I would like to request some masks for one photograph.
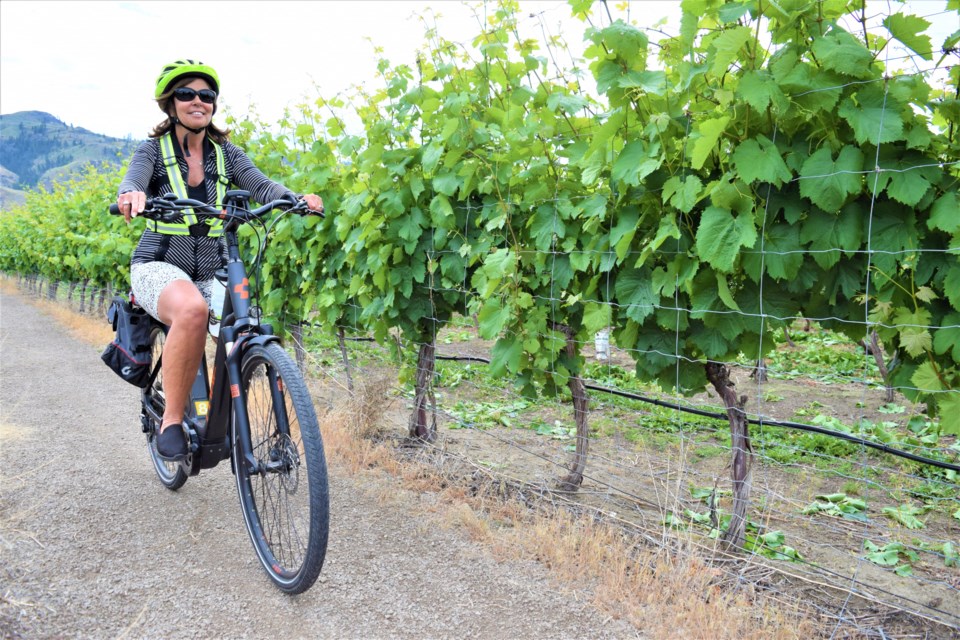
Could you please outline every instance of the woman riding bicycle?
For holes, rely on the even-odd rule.
[[[250,192],[253,201],[266,202],[286,197],[295,202],[299,196],[265,176],[238,147],[228,141],[228,133],[212,124],[220,87],[218,75],[213,68],[198,61],[182,59],[165,66],[156,81],[155,99],[167,118],[153,129],[149,139],[136,150],[118,190],[118,205],[127,222],[144,210],[146,199],[169,193],[219,206],[229,183]],[[225,264],[224,245],[221,238],[222,224],[214,220],[197,221],[195,214],[187,213],[177,222],[166,224],[149,220],[131,259],[131,288],[137,303],[149,314],[169,327],[162,359],[163,388],[166,404],[156,450],[162,458],[174,461],[184,459],[189,451],[182,421],[188,394],[201,360],[205,344],[215,272]],[[314,194],[302,196],[311,210],[323,211],[322,200]]]

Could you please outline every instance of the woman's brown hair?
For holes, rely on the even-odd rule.
[[[197,78],[190,76],[179,79],[165,90],[156,101],[164,113],[169,113],[169,108],[173,99],[173,94],[175,90],[188,84]],[[224,144],[229,139],[230,131],[221,129],[215,125],[211,121],[205,129],[208,136],[215,142],[219,144]],[[173,130],[176,124],[173,118],[168,115],[166,119],[157,125],[149,135],[150,138],[158,138]],[[216,111],[216,103],[214,109],[214,114]]]

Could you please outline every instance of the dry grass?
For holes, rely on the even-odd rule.
[[[473,498],[448,490],[442,492],[445,507],[440,515],[446,525],[458,528],[472,539],[488,548],[498,559],[533,560],[549,568],[561,584],[591,592],[595,606],[616,618],[624,618],[651,639],[685,638],[718,640],[819,637],[818,626],[798,604],[786,605],[754,592],[750,587],[736,593],[721,584],[725,572],[711,566],[693,550],[674,552],[638,547],[636,541],[624,536],[620,529],[563,511],[535,513],[514,501],[504,501],[497,505],[486,499]]]
[[[391,403],[389,398],[390,382],[384,375],[357,382],[354,393],[331,409],[324,410],[318,406],[318,417],[328,459],[339,467],[354,473],[375,467],[394,474],[399,473],[400,467],[398,460],[387,447],[380,443],[383,435],[382,418],[389,411]]]

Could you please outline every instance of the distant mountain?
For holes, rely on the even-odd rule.
[[[19,182],[18,176],[0,165],[0,210],[4,209],[7,205],[13,205],[23,202],[25,194],[22,190],[18,190],[13,187]]]
[[[26,111],[0,115],[0,206],[7,202],[23,199],[15,192],[61,180],[90,163],[120,163],[127,159],[137,145],[137,141],[120,139],[94,133],[86,129],[68,125],[48,113],[36,111]]]

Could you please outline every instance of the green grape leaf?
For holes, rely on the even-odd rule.
[[[888,16],[883,20],[883,24],[890,32],[893,37],[902,43],[924,60],[932,61],[932,49],[930,37],[920,34],[932,24],[924,19],[916,16],[897,13]]]
[[[924,528],[924,523],[916,517],[918,509],[909,505],[901,505],[897,507],[886,507],[882,509],[883,514],[894,520],[907,528],[912,530]]]
[[[595,302],[589,302],[584,305],[583,325],[585,330],[591,335],[596,333],[611,326],[612,322],[612,309],[611,304]]]
[[[943,385],[932,362],[927,361],[919,365],[910,380],[918,390],[925,393],[943,390]]]
[[[461,180],[454,172],[445,172],[433,178],[432,183],[434,189],[439,193],[451,197],[455,194]]]
[[[700,16],[706,11],[706,0],[684,0],[681,4],[682,13],[680,33],[681,41],[686,48],[692,46],[698,32]]]
[[[398,230],[399,237],[409,241],[416,240],[420,237],[424,225],[426,221],[419,209],[414,208],[409,216],[403,219]]]
[[[597,32],[602,38],[603,43],[608,47],[610,51],[616,53],[629,63],[641,60],[645,57],[649,38],[640,30],[634,26],[618,20]]]
[[[765,112],[769,106],[780,112],[784,111],[790,106],[786,98],[781,87],[768,70],[751,71],[744,72],[740,79],[737,89],[737,94],[754,109],[760,112]]]
[[[570,3],[572,13],[580,20],[586,20],[590,15],[593,3],[593,0],[569,0],[569,5]]]
[[[929,229],[939,229],[947,233],[954,233],[960,230],[960,194],[955,190],[945,193],[935,201],[931,209],[927,224]]]
[[[721,273],[717,272],[716,274],[718,298],[729,308],[737,311],[741,311],[740,307],[739,307],[731,294],[727,280]]]
[[[953,309],[960,310],[960,264],[954,263],[949,269],[944,280],[944,292]]]
[[[576,113],[583,109],[588,103],[587,98],[580,96],[557,92],[550,94],[547,100],[547,107],[551,110],[555,111],[559,109],[567,113],[572,114]]]
[[[536,248],[540,251],[549,251],[553,245],[554,237],[565,238],[566,228],[553,205],[541,205],[529,219],[527,223],[534,238]]]
[[[899,113],[899,106],[895,103],[879,89],[871,87],[860,91],[855,96],[849,97],[841,103],[837,112],[853,129],[855,138],[860,145],[867,144],[875,145],[904,139],[904,130],[902,118]]]
[[[447,222],[453,219],[454,215],[453,209],[448,198],[444,194],[437,193],[431,201],[429,208],[431,215],[431,222],[436,227],[445,227]]]
[[[693,146],[691,160],[693,168],[697,169],[701,169],[710,153],[717,148],[717,144],[726,127],[730,120],[730,116],[723,116],[718,118],[705,120],[701,122],[698,128],[700,134]]]
[[[677,176],[672,177],[664,183],[662,195],[662,200],[664,204],[668,203],[675,207],[683,213],[689,213],[699,200],[699,195],[703,187],[701,180],[696,176],[688,176],[681,177]]]
[[[931,350],[932,346],[932,339],[929,330],[910,327],[901,329],[899,333],[900,339],[900,343],[904,348],[908,354],[914,357],[919,357],[925,352]]]
[[[890,174],[890,179],[886,189],[887,194],[895,200],[911,207],[917,205],[927,193],[931,185],[923,171],[906,169],[901,171]]]
[[[814,260],[824,269],[831,269],[840,259],[843,251],[855,251],[859,249],[863,238],[864,216],[855,202],[843,208],[838,215],[831,215],[817,209],[811,210],[802,224],[800,240],[804,243],[809,243],[809,249]]]
[[[734,2],[730,2],[724,4],[719,7],[718,14],[721,22],[725,24],[735,22],[745,15],[750,11],[750,4],[746,2],[741,4]]]
[[[715,51],[711,68],[711,72],[717,76],[723,75],[734,60],[738,59],[740,50],[753,36],[752,30],[746,26],[737,26],[724,31],[714,38],[711,44]]]
[[[428,175],[433,172],[439,163],[444,149],[442,144],[436,142],[432,142],[423,148],[421,164],[424,174]]]
[[[932,337],[927,327],[930,323],[931,319],[929,310],[921,308],[914,311],[904,308],[899,308],[894,315],[894,323],[898,326],[900,343],[911,357],[919,357],[928,351],[932,350]]]
[[[628,89],[639,89],[646,93],[651,93],[657,95],[665,95],[667,87],[667,80],[665,72],[658,70],[650,70],[646,71],[631,71],[623,75],[620,79],[618,83],[621,88]]]
[[[800,228],[796,225],[776,224],[768,226],[764,233],[762,247],[762,256],[758,250],[749,254],[749,267],[752,277],[759,282],[760,259],[763,258],[763,266],[768,274],[776,280],[794,280],[803,263],[803,254],[800,243]]]
[[[635,265],[644,264],[651,254],[659,250],[663,243],[670,239],[681,239],[681,232],[677,225],[677,221],[674,212],[665,212],[658,225],[656,236],[646,242]],[[620,257],[620,250],[618,246],[618,257]]]
[[[513,311],[510,305],[504,303],[504,301],[496,297],[491,297],[486,300],[478,314],[479,334],[485,339],[494,339],[499,336],[505,325],[511,318]]]
[[[792,178],[792,174],[787,167],[775,145],[763,135],[759,135],[754,139],[749,139],[738,145],[733,154],[733,161],[740,178],[747,183],[758,181],[771,183],[778,187]]]
[[[614,289],[617,298],[617,302],[628,318],[640,324],[655,311],[659,298],[653,289],[652,277],[649,269],[641,267],[622,270],[617,274]]]
[[[804,161],[800,171],[800,191],[802,196],[807,198],[826,212],[837,212],[849,196],[860,193],[862,186],[863,153],[856,147],[847,145],[843,148],[835,161],[828,147],[821,148]]]
[[[519,372],[521,360],[523,355],[523,342],[511,333],[507,333],[496,341],[491,351],[491,361],[489,367],[492,376],[503,376],[508,371],[514,373]]]
[[[944,317],[940,324],[940,328],[934,332],[933,341],[934,352],[940,355],[949,353],[955,362],[960,363],[960,313],[953,312]]]
[[[937,394],[929,398],[935,401],[940,422],[940,430],[942,434],[960,436],[960,391],[954,390],[947,394]]]
[[[902,545],[898,543],[892,543],[879,547],[868,540],[864,544],[865,549],[869,552],[866,557],[869,561],[882,566],[893,566],[899,563],[899,555]]]
[[[818,38],[814,41],[812,48],[813,53],[823,68],[831,70],[846,76],[865,79],[870,77],[874,74],[870,67],[873,62],[873,53],[866,48],[860,41],[850,34],[841,30],[834,30],[824,37]]]
[[[703,212],[696,237],[696,246],[701,259],[707,262],[716,269],[725,273],[731,272],[741,246],[752,246],[756,242],[757,232],[750,217],[742,215],[734,217],[728,209],[711,206]]]
[[[700,326],[691,333],[689,341],[699,349],[705,358],[712,359],[722,359],[727,355],[729,348],[727,341],[719,331],[708,327]]]
[[[493,294],[500,282],[505,278],[509,278],[516,274],[516,255],[506,248],[498,249],[486,256],[483,265],[474,275],[473,284],[482,298],[486,298]]]
[[[642,180],[659,167],[660,163],[659,159],[648,157],[643,141],[635,140],[626,145],[612,166],[611,179],[635,186],[639,185]]]

